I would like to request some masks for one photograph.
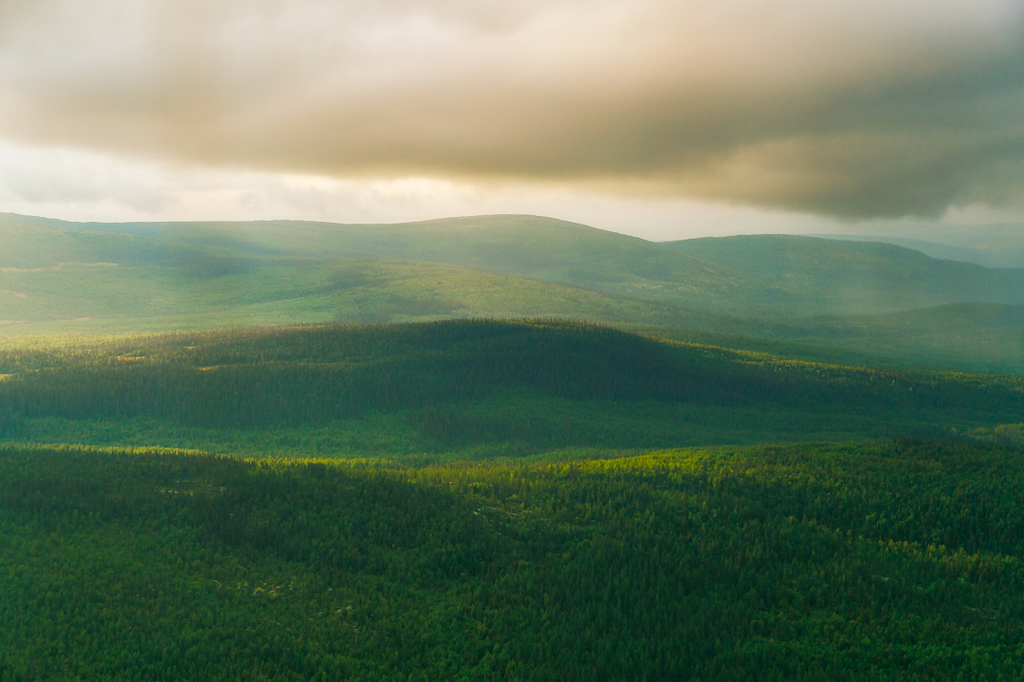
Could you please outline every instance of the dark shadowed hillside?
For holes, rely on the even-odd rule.
[[[187,333],[108,339],[91,347],[21,348],[0,352],[0,434],[8,440],[183,447],[271,454],[284,452],[337,457],[429,455],[446,459],[498,454],[522,456],[568,448],[626,449],[742,442],[828,440],[905,435],[950,435],[1019,422],[1024,406],[1024,384],[1017,378],[868,368],[796,360],[764,353],[650,339],[609,328],[559,322],[450,321],[415,325],[332,325]]]

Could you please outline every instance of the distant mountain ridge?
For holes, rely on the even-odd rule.
[[[877,226],[860,234],[825,234],[807,235],[838,240],[885,242],[914,249],[936,258],[964,261],[995,268],[1024,268],[1024,223],[1006,223],[1002,224],[970,225],[947,224],[917,225],[887,225]]]
[[[989,250],[964,246],[958,246],[919,239],[871,235],[816,234],[805,236],[841,241],[883,243],[896,245],[915,250],[937,259],[967,262],[990,268],[1024,268],[1024,240],[1020,249],[1010,249]]]
[[[836,314],[854,314],[913,309],[953,303],[984,302],[1011,304],[1024,303],[1024,270],[987,268],[970,263],[935,259],[915,250],[886,243],[842,241],[790,235],[749,235],[734,237],[692,239],[665,243],[694,257],[728,266],[761,279],[770,287],[797,292],[818,292],[818,310]]]
[[[228,260],[260,258],[361,258],[430,261],[477,268],[501,274],[580,286],[607,293],[741,315],[790,317],[794,314],[865,314],[963,302],[1024,303],[1024,270],[998,270],[930,258],[910,249],[886,245],[831,241],[804,237],[761,235],[655,243],[574,223],[535,216],[501,215],[454,218],[390,225],[352,225],[283,221],[256,222],[71,224],[54,221],[21,220],[44,230],[47,225],[56,232],[48,237],[36,233],[36,252],[51,254],[64,253],[66,260],[73,260],[70,246],[63,249],[54,241],[73,242],[99,260],[140,259],[171,266],[193,264],[192,270],[201,270],[205,260],[230,271]],[[0,245],[11,240],[5,217],[0,217]],[[99,233],[109,240],[109,254],[91,244]],[[23,258],[7,250],[3,261]]]
[[[1016,322],[1016,306],[1024,305],[1024,270],[996,269],[931,257],[896,245],[780,235],[761,235],[655,243],[574,223],[533,216],[478,216],[389,225],[349,225],[292,221],[177,223],[74,223],[0,213],[0,333],[163,331],[333,321],[406,322],[473,317],[558,317],[637,327],[661,327],[823,346],[919,362],[946,362],[949,366],[1024,372],[1024,357],[1017,352],[1024,324]],[[976,324],[977,316],[1003,315],[1008,321],[997,328]]]

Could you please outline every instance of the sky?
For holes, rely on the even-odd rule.
[[[538,213],[654,239],[757,232],[859,232],[883,224],[1024,222],[1024,4],[1018,0],[860,0],[840,3],[804,0],[1,0],[0,5],[0,210],[72,220],[312,219],[339,222],[390,222],[482,213]]]

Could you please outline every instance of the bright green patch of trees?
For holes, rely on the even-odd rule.
[[[165,451],[105,451],[70,448],[0,448],[0,679],[369,679],[1018,680],[1024,669],[1024,541],[1021,450],[959,443],[901,440],[870,444],[775,446],[665,452],[624,459],[530,466],[460,465],[404,471],[360,469],[329,461],[243,460]]]

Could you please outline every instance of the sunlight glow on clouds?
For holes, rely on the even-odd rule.
[[[403,222],[459,215],[517,213],[556,216],[602,228],[655,240],[749,232],[816,232],[834,225],[829,221],[802,215],[696,202],[675,198],[628,197],[553,186],[522,185],[476,186],[429,178],[341,179],[321,176],[193,167],[142,160],[130,160],[68,149],[24,147],[0,142],[0,205],[5,211],[77,221],[146,221],[298,219],[352,223]]]
[[[826,3],[815,0],[432,0],[329,1],[317,0],[7,0],[0,5],[0,140],[7,140],[0,168],[6,210],[53,201],[154,214],[236,211],[235,218],[364,213],[374,221],[436,208],[502,205],[514,195],[525,204],[557,207],[559,195],[576,206],[606,204],[676,215],[721,203],[839,218],[931,217],[972,205],[1020,215],[1024,197],[1024,4],[1009,0],[911,0]],[[74,164],[90,176],[66,185]],[[91,171],[87,152],[91,150],[105,162]]]

